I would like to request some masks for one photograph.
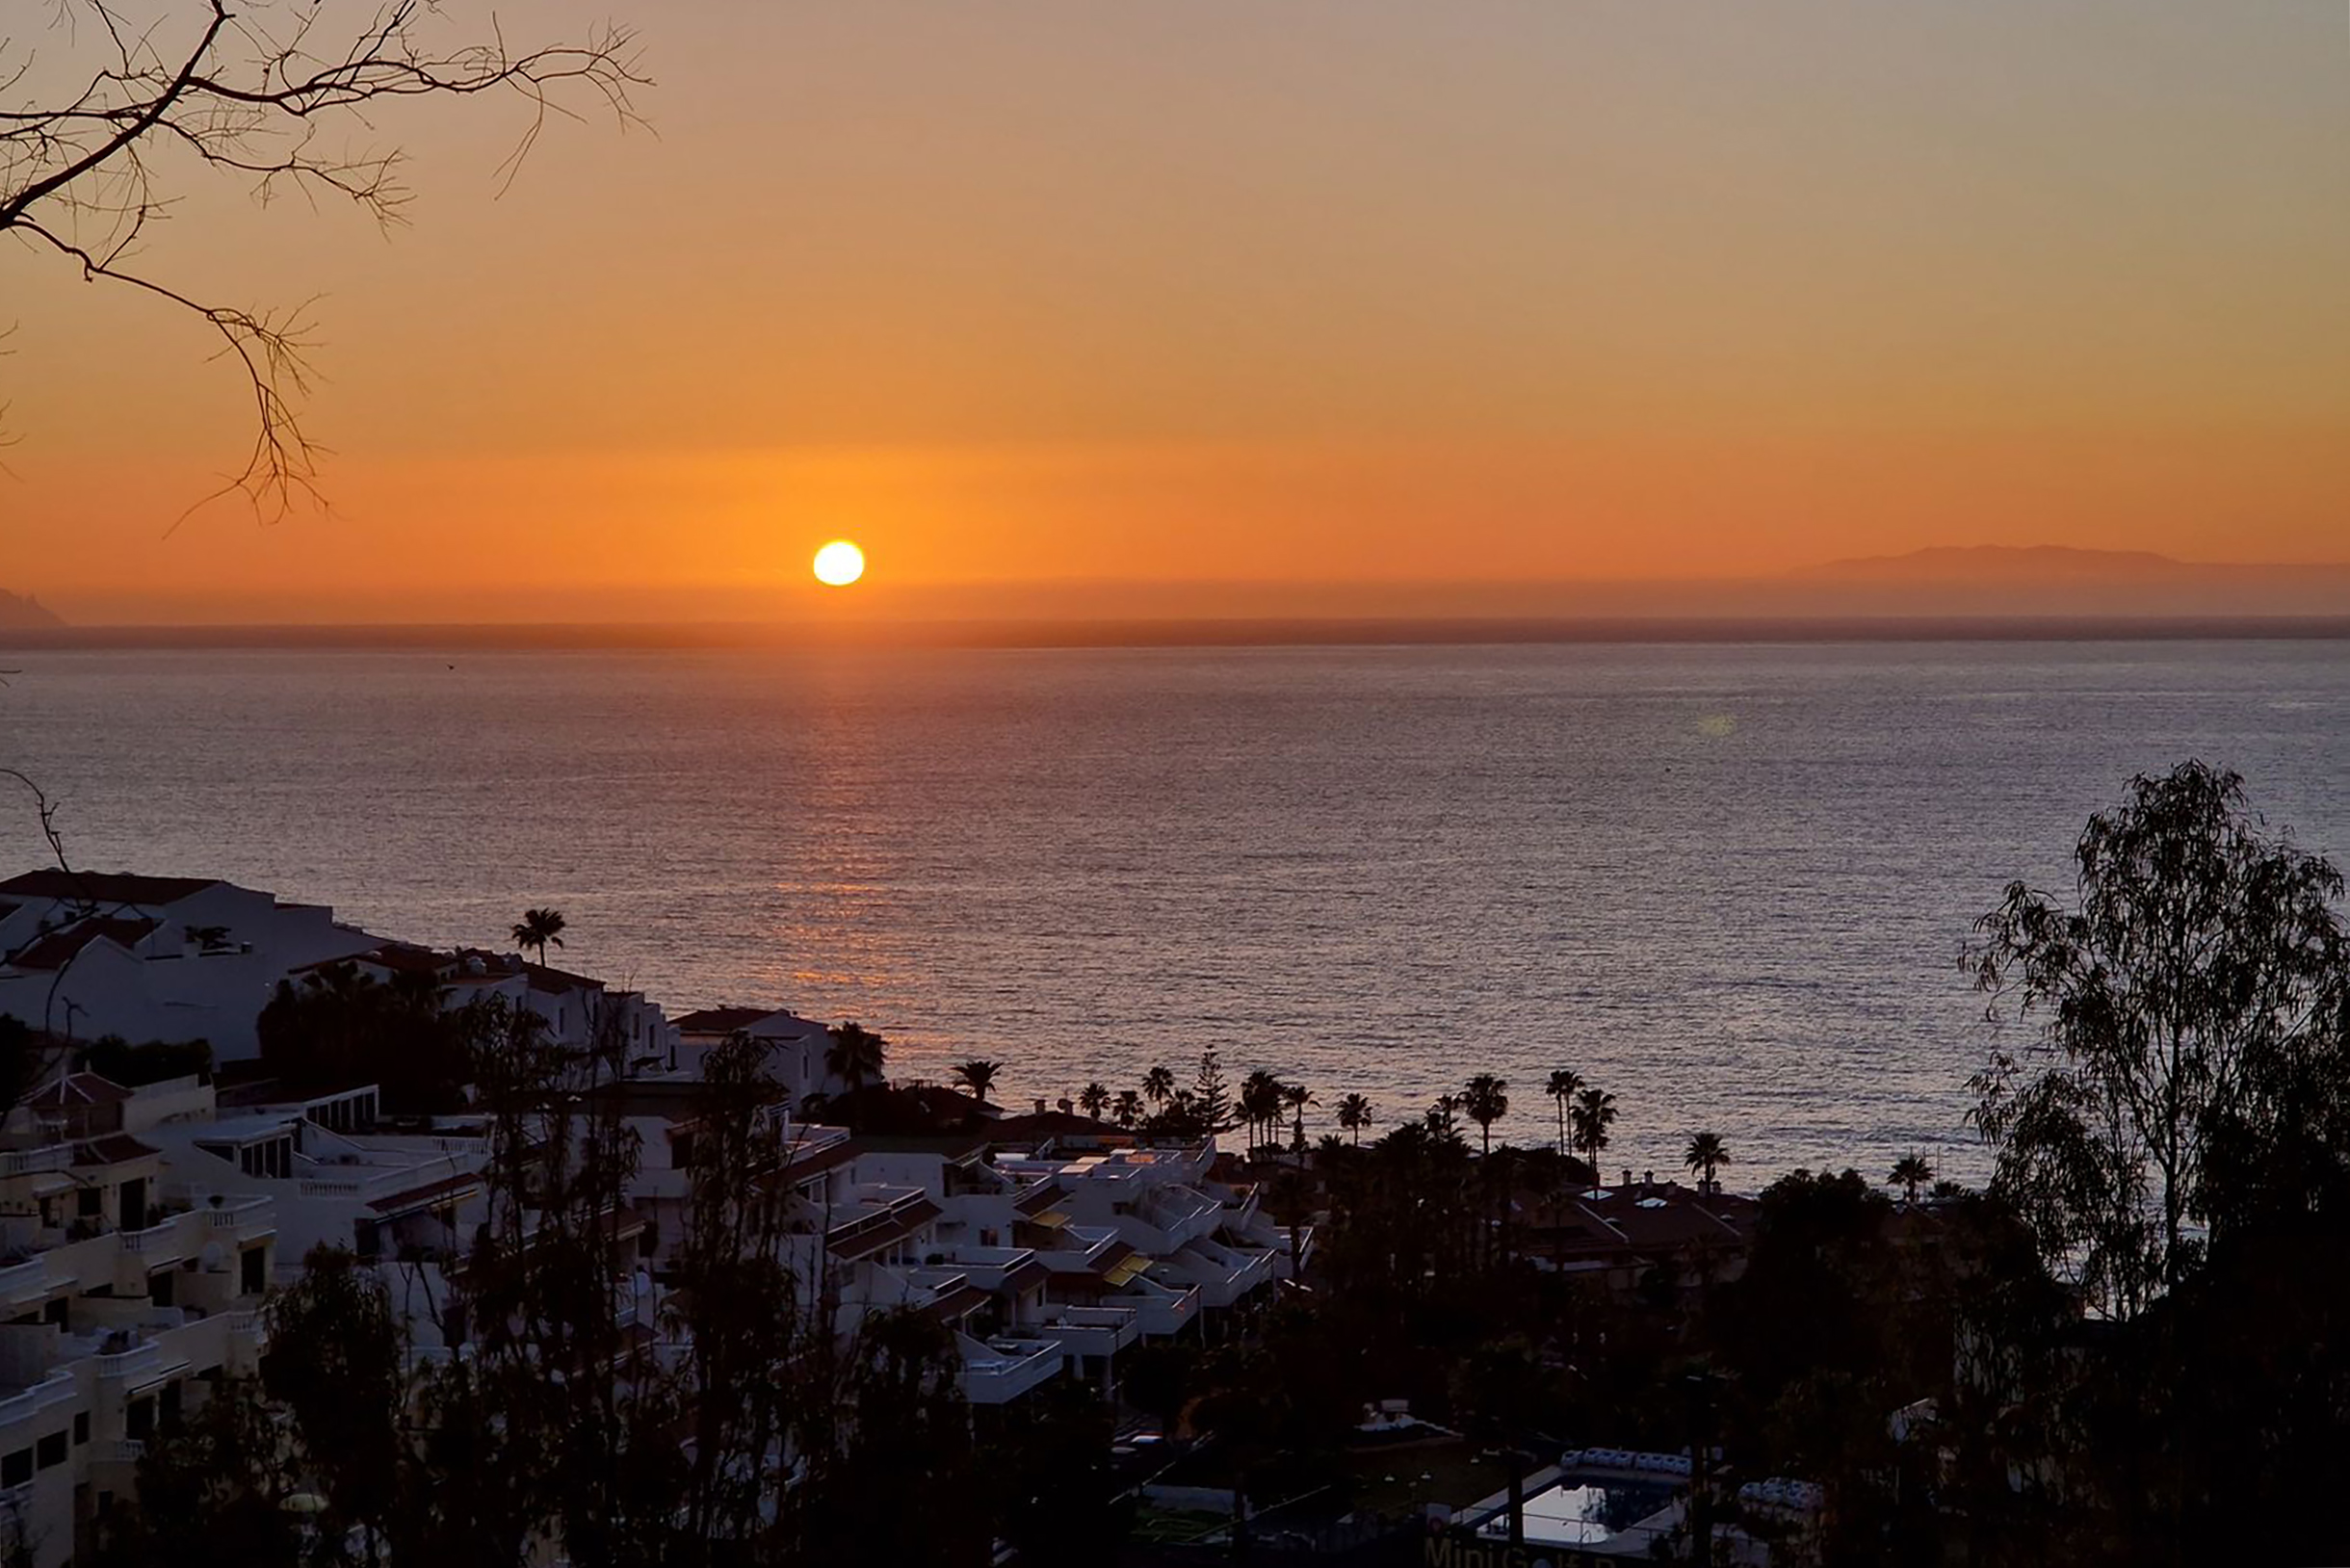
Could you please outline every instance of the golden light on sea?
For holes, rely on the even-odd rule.
[[[819,581],[831,587],[844,587],[857,582],[865,571],[865,557],[860,548],[852,542],[844,539],[827,542],[817,551],[813,562],[813,573]]]

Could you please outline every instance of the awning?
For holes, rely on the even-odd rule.
[[[1150,1268],[1155,1261],[1147,1256],[1137,1253],[1113,1266],[1104,1276],[1106,1283],[1113,1288],[1121,1287]]]
[[[1051,1210],[1030,1216],[1030,1222],[1056,1229],[1068,1225],[1071,1221],[1071,1215],[1064,1211]]]

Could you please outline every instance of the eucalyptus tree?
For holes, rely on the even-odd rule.
[[[1570,1106],[1586,1085],[1580,1074],[1569,1069],[1558,1069],[1550,1072],[1545,1088],[1546,1094],[1554,1100],[1557,1122],[1557,1149],[1563,1155],[1568,1149],[1568,1118]]]
[[[2350,1043],[2339,872],[2267,825],[2248,807],[2240,776],[2189,760],[2165,774],[2135,777],[2122,805],[2092,816],[2074,851],[2074,887],[2062,896],[2014,881],[1998,905],[1979,920],[1960,961],[1988,998],[1987,1016],[1998,1030],[1986,1066],[1971,1079],[1973,1123],[1997,1155],[1992,1189],[2030,1224],[2045,1263],[2113,1317],[2128,1319],[2180,1283],[2233,1222],[2260,1210],[2303,1212],[2344,1177],[2341,1150],[2350,1147]]]

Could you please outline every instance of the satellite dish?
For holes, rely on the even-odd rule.
[[[219,1241],[207,1241],[199,1251],[198,1264],[204,1272],[224,1272],[226,1266],[226,1253]]]

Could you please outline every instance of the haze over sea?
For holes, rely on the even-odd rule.
[[[1219,1049],[1233,1077],[1259,1063],[1312,1085],[1325,1108],[1357,1089],[1397,1120],[1481,1069],[1509,1080],[1513,1111],[1497,1132],[1528,1142],[1549,1137],[1548,1071],[1572,1065],[1623,1107],[1608,1167],[1671,1169],[1690,1130],[1722,1131],[1745,1186],[1795,1165],[1883,1167],[1913,1147],[1973,1178],[1985,1163],[1963,1126],[1964,1083],[1991,1037],[1953,959],[1970,924],[2015,875],[2059,880],[2086,815],[2119,797],[2129,775],[2197,755],[2243,771],[2259,807],[2313,849],[2350,859],[2350,644],[2325,640],[818,651],[24,650],[0,703],[0,756],[47,785],[80,865],[221,876],[319,902],[388,936],[497,946],[524,905],[558,905],[571,922],[559,963],[640,985],[671,1007],[756,1001],[882,1029],[901,1075],[937,1077],[971,1054],[1006,1063],[999,1099],[1049,1098]],[[13,869],[43,859],[29,800],[0,811],[0,857]]]

